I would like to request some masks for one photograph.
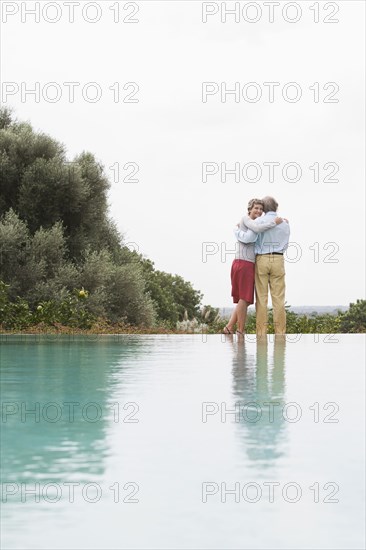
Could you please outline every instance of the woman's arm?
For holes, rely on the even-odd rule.
[[[234,231],[235,236],[237,240],[245,244],[248,244],[256,242],[258,235],[258,234],[253,231],[249,229],[246,231],[241,230],[237,227]]]
[[[263,223],[259,224],[252,220],[249,216],[245,215],[243,219],[244,224],[251,230],[256,233],[261,233],[276,226],[277,224],[275,220],[271,221],[267,221]],[[277,218],[275,219],[279,219],[281,218]],[[277,222],[280,223],[282,222]]]

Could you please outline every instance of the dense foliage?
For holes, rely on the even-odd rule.
[[[9,328],[33,324],[42,317],[31,313],[43,309],[43,321],[49,324],[58,321],[73,327],[79,317],[81,326],[89,326],[93,318],[106,319],[109,323],[124,322],[132,325],[153,326],[165,322],[167,327],[172,327],[187,314],[190,320],[198,313],[202,295],[181,277],[155,270],[153,263],[127,248],[115,224],[108,216],[107,195],[109,184],[102,167],[90,153],[83,152],[71,162],[67,160],[64,146],[45,134],[35,132],[30,124],[14,121],[9,110],[3,108],[0,112],[0,170],[1,178],[0,211],[0,279],[6,286],[2,286],[2,300],[8,303],[0,312],[0,323]],[[83,287],[89,294],[82,308],[84,312],[81,318],[80,304],[74,299]]]
[[[347,333],[366,333],[366,300],[357,300],[356,303],[351,303],[348,311],[347,311],[341,316],[340,321],[340,331]]]

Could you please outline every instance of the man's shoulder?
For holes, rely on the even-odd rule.
[[[265,214],[255,219],[254,222],[255,223],[259,225],[264,223],[270,219],[270,216],[267,216],[267,214]]]
[[[283,222],[275,227],[279,228],[284,234],[289,235],[290,233],[290,228],[289,224],[285,221],[283,221]]]

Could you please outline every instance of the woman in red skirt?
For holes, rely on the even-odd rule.
[[[282,218],[278,217],[273,221],[258,225],[254,221],[263,214],[263,201],[259,199],[251,199],[248,204],[248,214],[243,217],[235,230],[239,229],[242,237],[246,242],[238,241],[235,258],[233,261],[231,269],[231,281],[233,302],[237,305],[233,312],[229,321],[224,330],[224,334],[233,334],[235,325],[237,322],[237,334],[243,335],[247,314],[247,306],[254,303],[255,258],[254,244],[259,233],[267,230],[282,222]]]

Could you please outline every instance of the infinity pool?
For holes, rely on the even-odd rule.
[[[262,549],[364,549],[364,359],[365,335],[290,335],[280,341],[269,335],[267,343],[257,343],[252,335],[243,340],[217,335],[154,335],[85,337],[1,336],[1,377],[2,549]]]

